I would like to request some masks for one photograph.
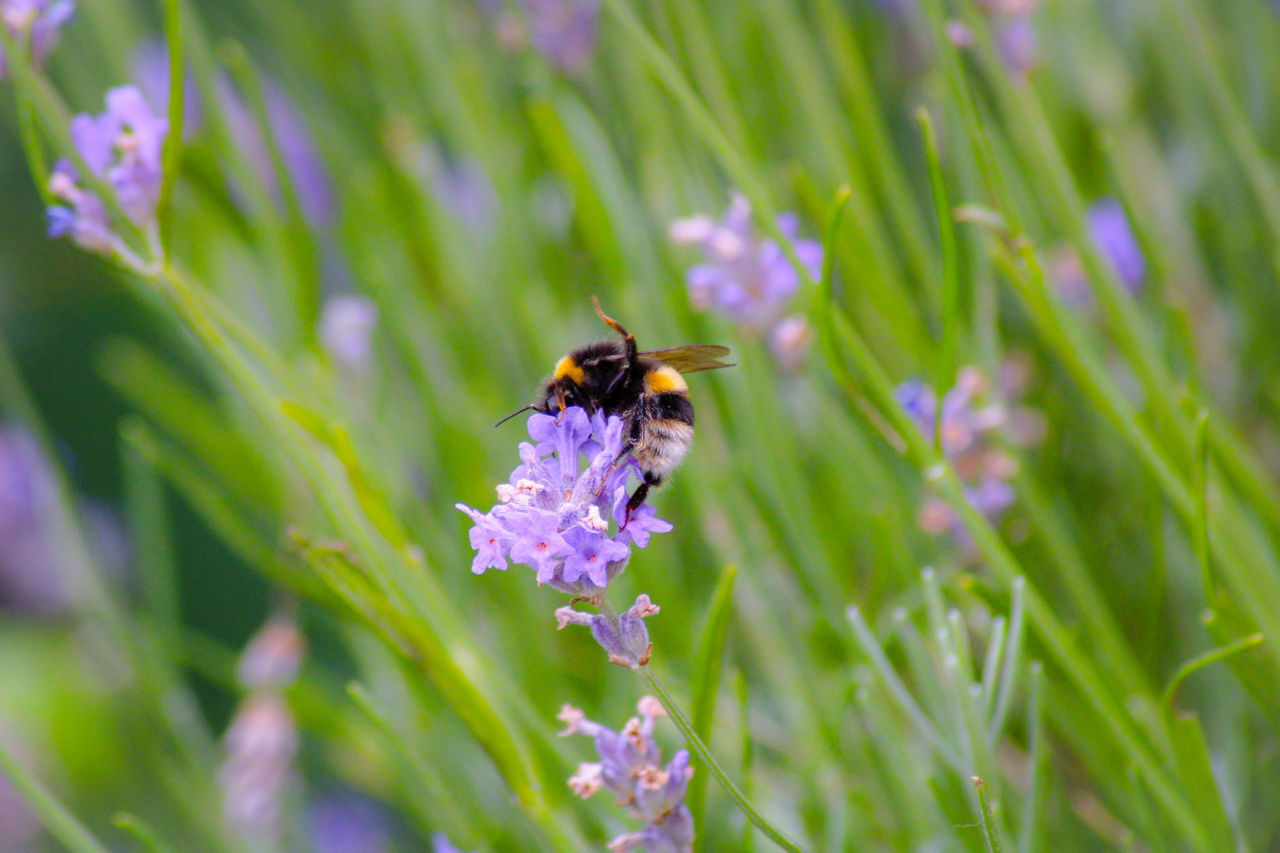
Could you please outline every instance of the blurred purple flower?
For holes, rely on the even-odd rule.
[[[137,87],[127,86],[109,90],[106,96],[107,111],[97,116],[79,114],[72,119],[70,129],[72,142],[94,174],[111,186],[121,207],[132,222],[145,230],[153,230],[161,182],[161,153],[168,126],[165,119],[153,116]],[[80,186],[80,176],[70,161],[63,159],[56,164],[49,183],[51,193],[71,206],[51,206],[48,211],[50,237],[69,235],[83,248],[108,254],[123,249],[104,204],[93,192]]]
[[[307,819],[310,841],[310,850],[314,853],[383,853],[391,848],[391,837],[387,812],[373,799],[350,790],[341,790],[327,793],[313,800],[307,807]]]
[[[1098,200],[1088,210],[1087,217],[1092,239],[1097,247],[1110,262],[1120,280],[1132,294],[1140,291],[1145,281],[1146,265],[1143,253],[1131,228],[1125,208],[1118,200],[1109,197]]]
[[[75,4],[70,0],[0,0],[0,22],[15,41],[28,36],[31,59],[37,66],[41,65],[49,53],[57,44],[62,26],[66,24],[74,14]],[[0,79],[7,77],[7,66],[4,51],[0,47]]]
[[[763,333],[778,323],[799,286],[800,277],[776,241],[760,237],[752,223],[750,206],[745,197],[735,192],[729,209],[718,222],[702,215],[672,222],[669,234],[676,243],[698,244],[710,262],[689,268],[686,279],[692,302],[698,308],[713,307],[753,332]],[[816,279],[821,275],[823,252],[821,244],[815,241],[797,239],[798,219],[794,213],[783,213],[777,220],[778,229],[793,242],[797,254],[810,275]]]
[[[619,853],[643,846],[648,850],[675,853],[691,853],[695,836],[692,817],[684,801],[692,771],[688,750],[679,750],[665,767],[660,766],[660,752],[652,737],[656,719],[666,713],[656,699],[646,696],[637,704],[641,718],[632,718],[617,732],[586,719],[582,711],[569,705],[563,706],[558,718],[567,724],[562,736],[580,734],[594,738],[600,762],[581,764],[568,784],[576,795],[586,798],[606,787],[630,814],[648,824],[640,831],[619,836],[608,843],[609,850]]]
[[[599,0],[515,0],[527,24],[530,40],[534,48],[552,64],[566,72],[574,74],[585,70],[594,56],[599,36]]]
[[[626,566],[632,545],[644,548],[651,532],[667,532],[672,526],[641,507],[623,532],[609,535],[610,521],[623,524],[629,477],[641,478],[637,464],[630,457],[615,464],[624,445],[622,419],[615,417],[589,416],[579,407],[569,407],[558,417],[538,413],[529,418],[527,431],[536,444],[521,442],[519,449],[522,464],[514,470],[508,482],[497,487],[500,503],[485,514],[459,503],[456,507],[474,520],[469,539],[477,552],[471,570],[479,575],[489,568],[506,569],[506,559],[535,568],[537,580],[569,594],[590,598],[600,594]],[[586,468],[580,472],[580,456],[589,460]]]
[[[329,174],[318,154],[313,138],[297,109],[279,84],[264,75],[260,75],[269,129],[297,194],[303,216],[314,226],[323,228],[331,222],[335,207]],[[228,76],[222,75],[215,82],[216,97],[234,144],[247,160],[257,179],[276,202],[281,200],[280,185],[265,137],[254,113]],[[143,45],[134,55],[133,68],[148,102],[163,114],[167,112],[169,96],[168,51],[164,43],[153,40]],[[205,105],[201,101],[199,90],[188,72],[184,98],[184,140],[203,126]]]
[[[167,115],[169,98],[169,56],[167,46],[162,38],[151,38],[146,41],[134,53],[130,63],[133,77],[147,102],[158,114]],[[188,68],[184,81],[183,141],[190,140],[199,130],[203,121],[199,100],[199,90]]]
[[[432,171],[432,188],[440,202],[474,235],[485,237],[493,231],[499,206],[499,199],[491,179],[479,163],[471,159],[462,159],[442,166]]]
[[[955,386],[942,397],[941,406],[933,389],[920,379],[910,379],[897,387],[897,400],[928,440],[932,441],[936,428],[943,452],[962,482],[970,504],[992,522],[998,521],[1017,497],[1009,482],[1017,472],[1017,462],[999,447],[996,436],[1001,435],[1010,442],[1024,444],[1039,440],[1042,433],[1035,427],[1043,419],[1024,407],[1009,408],[998,402],[982,403],[987,394],[988,384],[981,372],[972,367],[965,367],[958,374]],[[973,542],[960,519],[946,502],[936,496],[930,496],[923,504],[920,515],[921,527],[933,534],[949,533],[967,551],[973,550]]]
[[[266,624],[255,633],[246,646],[237,665],[236,675],[240,685],[250,690],[285,689],[295,681],[306,649],[306,641],[293,616],[287,613],[277,613],[271,617]]]
[[[276,82],[264,76],[262,83],[266,114],[270,125],[269,130],[279,150],[282,161],[296,190],[303,215],[315,227],[324,227],[332,220],[334,203],[329,175],[315,147],[313,139],[296,107]],[[253,111],[227,77],[217,80],[216,90],[219,106],[227,121],[232,137],[271,196],[280,200],[279,180],[262,130]]]
[[[995,48],[1002,62],[1014,79],[1020,81],[1025,80],[1039,60],[1039,51],[1037,38],[1029,8],[1010,15],[996,26],[995,35]]]
[[[1038,0],[977,0],[977,4],[988,20],[997,56],[1015,82],[1022,83],[1038,63],[1040,58],[1037,34],[1031,17]],[[975,33],[964,23],[956,19],[947,22],[947,36],[959,49],[968,49],[976,43]]]
[[[32,810],[23,794],[14,788],[5,774],[0,774],[0,851],[7,853],[21,853],[38,849],[36,840],[40,833],[42,823]],[[31,753],[32,745],[30,737],[18,737],[16,732],[0,724],[0,744],[22,765],[32,771],[40,771]]]
[[[461,849],[455,846],[444,833],[436,833],[433,837],[433,853],[464,853]]]
[[[65,609],[69,603],[68,578],[60,566],[56,545],[57,534],[53,522],[57,492],[55,473],[34,438],[24,429],[0,426],[0,604],[28,613],[51,614]]]
[[[237,668],[237,679],[250,691],[238,707],[223,737],[224,759],[217,776],[223,797],[223,811],[229,825],[244,837],[259,843],[278,843],[284,832],[284,807],[296,778],[295,760],[299,745],[299,735],[295,719],[283,691],[295,682],[306,644],[291,614],[277,613],[250,639]]]
[[[294,760],[298,751],[299,735],[292,713],[285,698],[276,691],[253,692],[239,705],[223,739],[224,759],[217,776],[223,797],[223,811],[229,825],[246,838],[269,843],[281,838],[284,802],[295,777]]]
[[[337,296],[326,301],[320,321],[319,334],[321,345],[331,358],[345,367],[358,370],[367,366],[372,348],[372,334],[378,319],[377,309],[370,299],[360,296]]]

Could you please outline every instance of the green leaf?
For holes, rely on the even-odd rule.
[[[73,853],[108,853],[108,848],[96,839],[43,783],[17,760],[0,741],[0,770],[37,815],[50,834]]]
[[[725,568],[712,596],[705,624],[700,636],[695,661],[695,693],[691,712],[693,728],[704,742],[710,742],[715,718],[716,701],[723,671],[723,661],[728,631],[731,624],[734,585],[737,573],[736,566],[731,564]],[[705,803],[707,775],[696,773],[689,786],[687,801],[696,818],[702,816]]]

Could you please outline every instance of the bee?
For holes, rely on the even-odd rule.
[[[646,499],[650,489],[660,486],[686,455],[693,439],[694,411],[683,374],[734,366],[718,360],[729,353],[729,348],[716,345],[692,345],[639,352],[633,335],[604,313],[598,300],[591,296],[597,315],[619,335],[621,340],[606,340],[586,345],[560,358],[536,403],[517,411],[498,424],[528,409],[556,416],[570,406],[581,406],[589,415],[599,411],[623,419],[625,444],[612,464],[617,465],[629,454],[636,460],[644,479],[629,498],[622,528]]]

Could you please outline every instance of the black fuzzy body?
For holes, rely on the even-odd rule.
[[[600,341],[575,350],[565,357],[570,364],[560,376],[565,359],[557,367],[557,375],[548,382],[535,409],[548,414],[557,415],[561,407],[580,406],[590,415],[598,411],[623,418],[629,443],[623,452],[633,452],[645,479],[644,488],[658,485],[683,457],[691,442],[695,411],[684,388],[652,392],[646,382],[646,376],[665,368],[661,361],[635,354],[634,345],[623,341]]]

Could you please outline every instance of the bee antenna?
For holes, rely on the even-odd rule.
[[[517,415],[525,411],[530,410],[535,408],[534,405],[530,404],[512,413],[498,421],[494,426],[496,428]]]
[[[600,303],[596,296],[591,295],[590,298],[599,317],[607,324],[625,338],[633,337],[617,322],[604,313]]]
[[[590,298],[599,317],[623,337],[628,367],[634,369],[637,362],[637,348],[634,336],[618,323],[603,312],[600,301],[592,294]]]

